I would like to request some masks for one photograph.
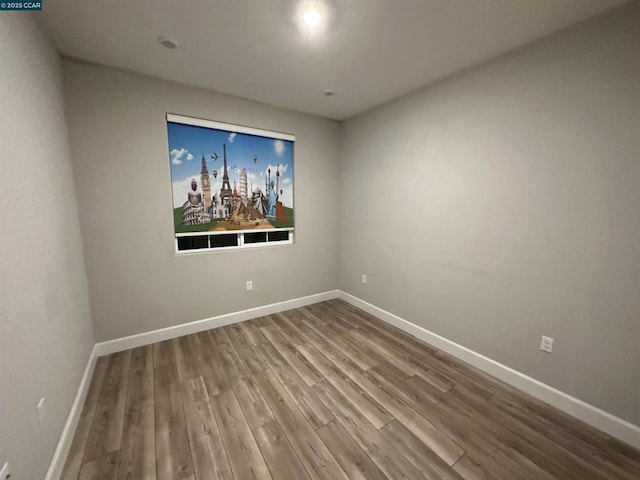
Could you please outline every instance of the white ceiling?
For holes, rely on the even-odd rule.
[[[39,16],[43,27],[62,54],[143,73],[157,77],[340,120],[350,117],[398,96],[623,3],[627,0],[331,0],[333,18],[324,37],[310,38],[301,34],[292,21],[295,0],[56,0],[47,3]],[[164,34],[178,40],[179,48],[171,51],[159,45],[155,38]],[[336,95],[330,98],[323,95],[324,89],[335,89]]]

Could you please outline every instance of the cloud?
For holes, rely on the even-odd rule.
[[[282,156],[285,146],[283,141],[281,140],[275,140],[274,143],[274,150],[277,155],[278,156]]]
[[[287,178],[283,179],[282,183],[284,184],[288,184],[291,183],[291,179],[290,178]]]
[[[186,149],[182,148],[180,149],[174,149],[170,151],[171,164],[176,165],[180,165],[182,162],[182,158],[186,153],[187,155],[186,159],[189,160],[193,159],[193,155],[190,154]]]
[[[261,176],[267,175],[268,169],[271,169],[271,176],[275,175],[276,170],[279,169],[281,175],[283,175],[287,172],[288,168],[288,164],[284,164],[272,165],[270,164],[265,168],[263,173],[261,173]]]
[[[237,133],[233,132],[229,134],[228,141],[231,143],[233,143],[236,136],[236,134]]]
[[[219,194],[220,190],[222,187],[222,181],[220,180],[216,180],[211,183],[211,194],[212,198],[216,196],[215,195]]]

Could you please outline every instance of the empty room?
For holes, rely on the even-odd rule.
[[[3,2],[0,7],[0,197],[4,203],[0,241],[0,480],[639,480],[640,470],[640,0],[118,0],[43,0],[36,2]]]

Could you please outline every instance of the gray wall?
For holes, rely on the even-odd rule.
[[[64,61],[65,96],[85,249],[96,340],[102,341],[330,290],[337,287],[337,236],[338,148],[339,123],[237,98],[182,86],[119,70]],[[174,252],[172,206],[165,116],[168,112],[296,134],[294,166],[296,245],[178,256]],[[254,291],[245,291],[245,280],[254,280]]]
[[[342,131],[341,160],[340,288],[404,318],[636,424],[640,424],[640,82],[640,3],[636,2],[344,122]],[[538,350],[541,333],[556,338],[554,354],[548,355]],[[368,274],[368,285],[360,285],[360,273]]]
[[[59,56],[36,27],[29,14],[5,12],[0,16],[0,155],[0,201],[1,205],[0,260],[0,462],[10,461],[15,479],[38,479],[44,477],[76,393],[93,344],[93,337],[78,216],[64,113]],[[45,396],[45,417],[40,427],[37,422],[36,403]]]

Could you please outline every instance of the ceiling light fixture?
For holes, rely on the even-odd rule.
[[[158,43],[169,49],[173,49],[177,48],[178,44],[179,43],[175,40],[167,36],[163,35],[162,35],[157,38]]]
[[[324,95],[330,97],[335,95],[335,91],[331,89],[327,89],[324,91]]]
[[[303,13],[302,19],[307,26],[311,28],[315,28],[319,26],[322,20],[322,15],[313,7]]]
[[[309,35],[316,35],[324,32],[328,23],[329,11],[328,4],[323,0],[301,0],[297,5],[295,17],[296,17],[296,22],[302,33]]]

